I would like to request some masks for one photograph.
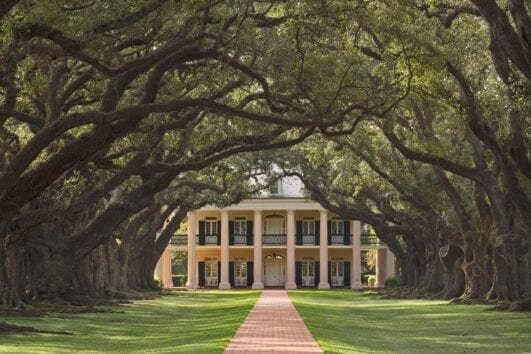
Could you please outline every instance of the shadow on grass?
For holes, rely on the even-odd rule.
[[[364,292],[347,291],[295,291],[288,294],[312,333],[327,353],[358,352],[385,353],[408,353],[489,352],[496,353],[509,352],[513,353],[531,352],[531,343],[528,335],[531,331],[531,322],[526,314],[504,313],[489,311],[487,306],[450,306],[446,301],[420,300],[399,300],[377,299],[375,294]]]
[[[123,313],[109,312],[74,314],[64,313],[35,318],[26,318],[14,317],[5,319],[12,324],[35,327],[39,329],[53,331],[71,331],[75,336],[63,337],[46,334],[9,334],[0,336],[0,352],[9,352],[26,353],[30,352],[79,353],[85,352],[120,353],[129,352],[146,353],[173,353],[177,352],[200,353],[220,353],[229,341],[256,301],[259,295],[258,291],[204,291],[180,292],[170,293],[157,299],[138,301],[133,304],[119,306]]]

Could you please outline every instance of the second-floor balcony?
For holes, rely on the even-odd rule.
[[[310,234],[303,234],[297,233],[295,237],[296,246],[297,245],[302,246],[306,246],[319,245],[319,241],[318,236]]]
[[[287,243],[287,235],[285,234],[263,234],[262,237],[262,244],[265,245],[286,245]]]
[[[172,237],[170,241],[170,245],[181,246],[186,246],[188,242],[188,235],[184,234],[177,234],[173,236]]]
[[[198,244],[201,245],[220,245],[220,236],[218,235],[211,235],[199,234],[198,237]]]
[[[329,235],[328,242],[329,245],[337,245],[335,246],[342,245],[351,245],[352,243],[352,235]]]
[[[252,246],[253,244],[253,235],[251,234],[246,234],[244,235],[238,234],[234,235],[229,235],[229,245],[242,246]]]
[[[262,245],[287,245],[287,234],[262,234]],[[229,244],[239,246],[253,246],[253,237],[252,233],[247,235],[229,235]],[[319,237],[316,235],[303,235],[297,234],[295,238],[296,245],[309,246],[319,246]],[[196,235],[196,244],[201,245],[220,245],[220,235]],[[330,235],[328,244],[337,246],[344,245],[352,245],[352,235]],[[373,245],[375,246],[384,244],[376,235],[367,233],[361,233],[361,245]],[[188,242],[188,236],[184,234],[177,234],[172,237],[169,244],[176,246],[186,246]]]

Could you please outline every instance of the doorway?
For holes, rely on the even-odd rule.
[[[276,254],[272,254],[265,257],[264,264],[264,274],[265,286],[269,286],[273,287],[284,286],[285,271],[284,266],[284,256]]]

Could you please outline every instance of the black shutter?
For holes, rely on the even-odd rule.
[[[320,263],[319,261],[315,261],[315,284],[313,285],[317,286],[320,281]]]
[[[318,220],[316,220],[315,223],[315,245],[318,246],[321,244],[321,222]]]
[[[217,268],[218,280],[218,285],[221,281],[221,262],[218,262],[217,264],[218,270]]]
[[[295,281],[297,286],[300,287],[302,286],[302,262],[298,261],[297,260],[295,265],[296,267],[295,272],[296,270],[296,277]]]
[[[205,262],[198,262],[199,268],[199,277],[198,282],[200,287],[204,287],[205,285]]]
[[[229,262],[229,281],[231,286],[234,287],[235,281],[235,266],[234,262]]]
[[[296,245],[301,245],[303,244],[302,229],[302,221],[296,221]]]
[[[217,245],[220,245],[221,243],[221,236],[220,238],[221,231],[220,233],[221,229],[221,221],[218,221],[217,224]]]
[[[234,221],[229,221],[229,245],[234,245]]]
[[[328,282],[331,286],[331,263],[332,262],[328,261]]]
[[[349,245],[351,244],[350,235],[350,223],[347,219],[343,221],[344,225],[344,245]]]
[[[352,263],[344,261],[344,266],[344,286],[346,287],[350,287],[351,283],[350,278],[350,264]]]
[[[247,221],[247,245],[253,245],[253,221]],[[253,263],[251,262],[250,262],[251,264]]]
[[[254,271],[253,262],[247,262],[247,285],[248,287],[252,287],[254,280]]]
[[[199,245],[205,245],[205,221],[199,221]]]

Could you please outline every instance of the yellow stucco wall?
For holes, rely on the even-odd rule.
[[[295,257],[297,261],[303,260],[304,257],[312,257],[316,260],[319,260],[319,248],[296,248]],[[252,248],[239,248],[233,249],[232,247],[229,251],[229,260],[232,261],[236,257],[245,257],[252,262],[254,253]],[[329,248],[328,252],[329,260],[333,257],[339,257],[346,261],[352,261],[352,251],[349,249],[337,249]],[[220,260],[220,249],[204,249],[198,248],[196,251],[197,261],[203,261],[207,257],[216,257]],[[286,257],[286,249],[276,248],[262,248],[263,258],[270,254],[279,254]]]
[[[304,259],[304,257],[313,257],[314,260],[319,261],[319,248],[311,249],[306,248],[304,249],[296,249],[296,253],[295,255],[296,261],[300,261]],[[351,261],[352,257],[352,251],[349,249],[330,249],[329,247],[328,252],[329,261],[333,257],[337,257],[342,258],[346,261]]]

